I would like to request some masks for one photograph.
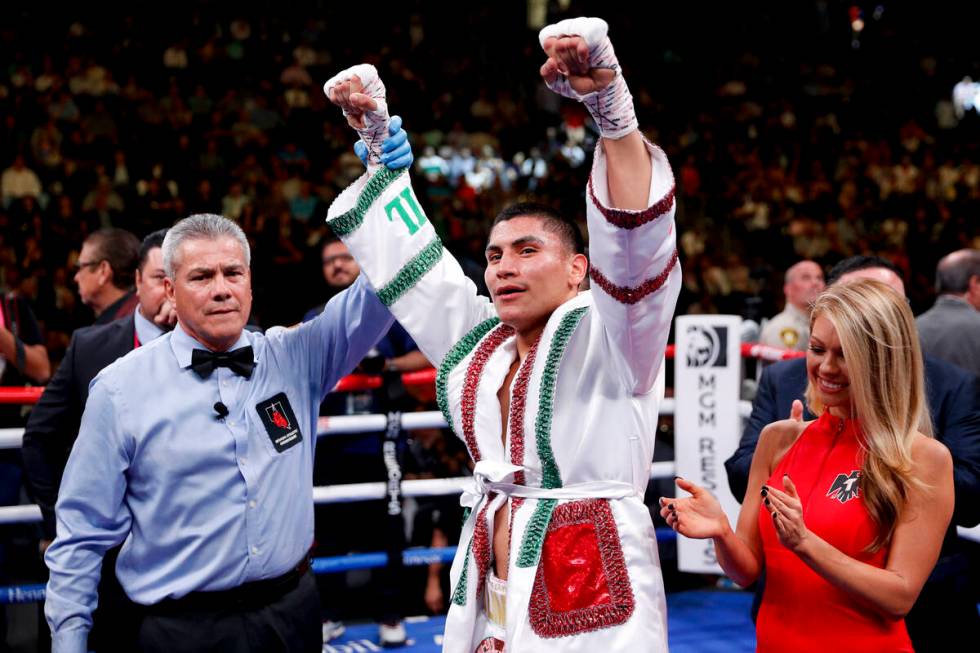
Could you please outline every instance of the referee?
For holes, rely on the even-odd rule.
[[[358,363],[392,324],[393,318],[362,279],[334,298],[316,319],[293,329],[262,335],[243,330],[251,308],[250,248],[237,224],[218,215],[194,215],[171,227],[163,244],[167,294],[178,314],[177,328],[105,368],[93,382],[77,439],[67,465],[56,506],[57,537],[44,556],[50,571],[45,610],[56,653],[85,653],[103,553],[122,543],[116,574],[127,595],[142,608],[136,650],[151,652],[320,652],[322,645],[319,602],[307,555],[313,540],[312,468],[318,408],[325,394]]]

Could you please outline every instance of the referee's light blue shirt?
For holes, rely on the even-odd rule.
[[[228,589],[247,582],[279,576],[296,566],[311,547],[313,536],[312,473],[318,409],[323,396],[364,357],[391,325],[394,318],[360,277],[350,289],[336,296],[316,319],[291,330],[278,329],[267,335],[244,332],[232,349],[252,345],[256,366],[249,380],[221,366],[203,380],[190,367],[193,348],[204,348],[179,326],[106,367],[92,382],[79,433],[65,471],[56,506],[57,537],[44,556],[50,572],[45,611],[52,633],[55,653],[85,653],[104,551],[123,543],[116,568],[119,580],[129,597],[144,606],[193,592]],[[282,392],[296,420],[303,440],[279,453],[259,411]],[[213,407],[219,400],[229,409],[228,417],[219,420]],[[280,421],[290,413],[279,400]]]

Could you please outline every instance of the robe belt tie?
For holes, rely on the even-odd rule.
[[[461,506],[475,509],[486,495],[492,492],[510,497],[530,498],[534,499],[579,500],[596,498],[607,499],[620,499],[641,494],[632,485],[621,481],[594,481],[567,485],[560,488],[550,488],[532,487],[513,483],[515,473],[524,469],[519,466],[504,462],[481,460],[474,468],[472,483],[464,489],[460,499]]]

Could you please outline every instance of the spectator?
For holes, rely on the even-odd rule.
[[[824,288],[824,275],[819,265],[812,261],[800,261],[788,269],[785,276],[783,289],[786,303],[783,311],[775,316],[763,327],[759,341],[764,345],[804,351],[807,346],[809,335],[809,309],[814,299]]]
[[[250,200],[244,193],[241,184],[236,182],[231,184],[228,194],[222,199],[222,215],[230,218],[236,220],[240,218],[243,210]]]
[[[104,207],[104,210],[111,212],[111,215],[116,216],[122,213],[125,209],[125,205],[121,196],[114,190],[112,181],[107,176],[100,176],[94,189],[83,199],[82,206],[82,211],[86,213],[98,212],[98,207]],[[103,224],[102,227],[110,227],[114,225],[110,224]]]
[[[299,193],[289,201],[290,210],[292,217],[304,224],[311,222],[315,215],[319,202],[317,197],[312,194],[312,184],[308,181],[303,180],[300,186]]]
[[[27,167],[23,155],[19,154],[14,157],[11,166],[4,170],[0,178],[0,193],[4,207],[10,206],[11,201],[25,197],[31,197],[36,200],[40,198],[42,193],[42,188],[40,180],[35,172]]]
[[[936,290],[939,296],[932,308],[918,317],[917,324],[924,351],[929,354],[970,371],[980,377],[980,249],[964,249],[949,254],[939,262],[936,272]]]
[[[83,303],[92,309],[96,317],[95,324],[105,324],[131,314],[138,304],[138,298],[132,290],[139,258],[140,241],[131,233],[122,229],[108,228],[98,230],[85,240],[78,258],[74,279]]]

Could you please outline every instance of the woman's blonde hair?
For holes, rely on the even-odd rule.
[[[860,481],[860,488],[870,514],[879,527],[879,534],[867,550],[874,551],[889,542],[910,495],[911,488],[920,484],[913,476],[912,445],[917,431],[932,436],[932,428],[926,401],[922,356],[913,315],[905,298],[884,283],[866,279],[847,283],[835,283],[816,298],[810,317],[811,331],[817,317],[825,317],[836,330],[847,366],[850,388],[851,416],[859,420],[861,446],[865,454]],[[819,415],[826,409],[809,382],[805,398],[812,412]]]

